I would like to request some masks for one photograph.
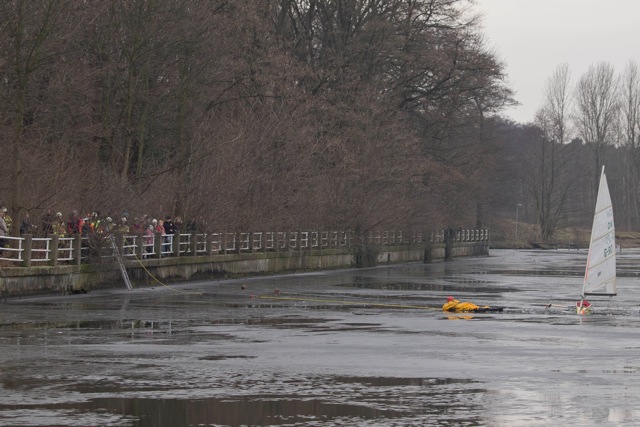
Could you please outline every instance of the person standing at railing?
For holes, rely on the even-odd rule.
[[[133,223],[131,225],[129,231],[131,234],[136,235],[143,234],[145,230],[141,221],[139,217],[134,217]]]
[[[197,232],[197,225],[196,220],[194,217],[190,217],[192,218],[187,222],[186,227],[186,232],[192,234]]]
[[[8,228],[5,220],[5,216],[6,208],[2,208],[1,210],[0,208],[0,256],[3,256],[3,250],[5,246],[5,239],[4,237],[8,235]]]
[[[8,212],[7,208],[3,206],[2,210],[4,214],[4,219],[6,226],[7,230],[6,232],[6,236],[8,236],[11,234],[12,226],[12,219]]]
[[[164,234],[164,227],[163,220],[152,219],[151,224],[154,228],[154,231],[155,233]]]
[[[151,220],[147,214],[143,214],[140,218],[139,222],[141,229],[141,233],[144,233],[149,225],[151,224]]]
[[[91,219],[88,213],[87,216],[83,219],[83,223],[81,231],[81,244],[82,248],[86,251],[90,251],[90,248],[96,247],[94,240],[93,242],[94,236],[94,231],[91,220]],[[87,259],[94,254],[90,252],[86,254]]]
[[[166,216],[163,224],[164,228],[164,234],[166,235],[164,238],[163,250],[168,253],[171,249],[171,245],[174,234],[176,230],[173,222],[171,216]]]
[[[113,230],[113,222],[111,217],[106,217],[104,221],[100,223],[98,229],[98,233],[102,234],[106,234],[112,232]]]
[[[128,255],[130,252],[128,247],[130,243],[128,237],[130,229],[127,223],[127,217],[123,216],[117,226],[115,230],[122,238],[122,243],[125,247],[123,250],[123,254]]]
[[[91,224],[92,230],[97,233],[100,228],[101,221],[99,216],[97,212],[92,212],[91,217]]]
[[[54,234],[60,238],[62,238],[66,236],[66,226],[61,212],[57,212],[55,218],[53,222],[52,227],[53,234]]]
[[[67,233],[69,236],[79,234],[81,234],[82,226],[83,225],[80,219],[76,210],[73,210],[67,222]]]
[[[54,219],[52,226],[52,231],[54,236],[58,237],[58,249],[66,248],[66,243],[62,239],[67,236],[67,229],[66,222],[63,218],[63,214],[61,212],[57,212]]]
[[[146,229],[144,233],[144,238],[143,243],[145,248],[145,252],[143,255],[144,259],[145,258],[151,254],[153,253],[154,235],[154,226],[151,224],[149,224]]]
[[[20,236],[22,236],[26,234],[31,234],[35,230],[35,226],[32,223],[30,217],[30,213],[26,212],[20,226]]]
[[[126,217],[122,217],[120,223],[119,223],[116,231],[124,236],[128,234],[130,229],[127,223],[127,219]]]
[[[171,216],[166,216],[163,226],[164,226],[164,233],[168,235],[173,235],[175,232],[176,228]]]
[[[84,237],[88,238],[92,235],[94,231],[93,226],[91,222],[89,217],[88,217],[84,219],[84,221],[81,232],[82,237]]]
[[[48,238],[53,232],[53,224],[55,220],[55,216],[51,213],[51,209],[47,209],[45,213],[41,219],[41,225],[43,236],[44,238]]]

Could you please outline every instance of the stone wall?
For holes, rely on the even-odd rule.
[[[302,251],[248,253],[190,257],[184,256],[178,258],[170,257],[157,259],[135,260],[126,260],[125,265],[134,287],[153,285],[158,280],[164,283],[193,280],[203,280],[236,276],[347,268],[355,267],[353,250],[341,249],[323,249]],[[76,265],[0,268],[0,294],[3,298],[45,294],[57,294],[87,292],[95,289],[125,287],[116,262],[106,262],[101,265]],[[424,262],[443,261],[445,256],[445,244],[432,244],[428,246],[406,246],[384,247],[377,250],[376,265],[419,261]],[[453,245],[453,257],[482,256],[489,254],[489,242],[458,242]]]

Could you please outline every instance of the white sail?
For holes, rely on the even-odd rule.
[[[613,210],[606,177],[603,165],[600,181],[592,229],[587,263],[583,285],[583,296],[592,295],[600,295],[611,296],[616,295],[616,257],[615,232]]]

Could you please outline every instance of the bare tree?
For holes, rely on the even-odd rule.
[[[618,95],[618,80],[612,66],[604,61],[589,67],[588,71],[580,78],[575,91],[575,107],[574,120],[578,133],[585,143],[592,148],[594,164],[593,175],[594,179],[592,191],[594,195],[598,185],[599,171],[604,159],[606,147],[613,145],[616,139],[616,128],[620,105]]]
[[[23,211],[57,199],[64,200],[67,194],[72,194],[78,189],[68,178],[68,173],[80,171],[70,166],[65,167],[72,158],[86,158],[86,153],[77,146],[75,138],[80,137],[86,127],[82,85],[82,79],[72,79],[70,70],[73,57],[68,46],[79,26],[86,22],[81,14],[77,14],[73,2],[51,0],[33,4],[23,1],[3,2],[0,8],[0,110],[3,120],[0,130],[3,156],[2,181],[10,184],[2,193],[8,194],[8,200],[14,219],[18,221]],[[78,70],[83,68],[79,63]]]
[[[547,240],[552,236],[561,218],[566,215],[566,203],[575,184],[572,171],[567,161],[565,145],[552,138],[558,134],[557,119],[550,110],[550,109],[542,109],[537,112],[535,123],[539,131],[531,146],[531,150],[527,156],[530,166],[526,169],[527,173],[525,180],[528,184],[535,203],[537,221],[542,239]]]
[[[620,79],[621,89],[620,88],[621,102],[621,110],[623,117],[624,128],[626,144],[636,149],[640,149],[640,69],[635,61],[630,61],[626,67]]]
[[[487,180],[482,171],[494,164],[484,122],[510,100],[502,65],[485,46],[477,18],[465,8],[474,2],[465,0],[298,0],[212,1],[184,0],[86,0],[81,2],[59,0],[31,5],[23,0],[0,4],[0,125],[2,152],[8,154],[0,173],[0,197],[16,210],[51,205],[66,209],[184,214],[200,213],[204,220],[222,227],[313,226],[351,227],[365,230],[387,224],[424,226],[472,222]]]
[[[545,89],[544,107],[549,120],[550,120],[549,136],[555,142],[559,144],[565,144],[571,137],[568,131],[569,120],[569,116],[571,108],[571,101],[570,82],[571,78],[568,64],[565,63],[558,66],[552,75],[547,81]]]
[[[640,187],[640,69],[635,61],[629,61],[620,78],[620,88],[623,142],[629,155],[624,157],[628,172],[626,181],[625,201],[624,205],[631,210],[629,218],[637,218],[640,214],[640,199],[637,194]]]
[[[534,197],[538,223],[542,239],[547,240],[551,237],[557,226],[560,219],[565,212],[566,203],[571,189],[575,183],[571,176],[572,171],[566,160],[565,153],[565,144],[568,138],[568,128],[570,104],[570,72],[567,64],[561,64],[548,79],[545,89],[543,107],[536,113],[535,124],[541,131],[534,143],[535,151],[528,161],[532,163],[528,169],[529,175],[525,178]]]

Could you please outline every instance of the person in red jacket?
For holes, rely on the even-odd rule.
[[[82,219],[78,217],[78,214],[76,210],[73,210],[67,222],[67,235],[81,234],[83,223]]]
[[[582,300],[577,302],[576,305],[576,313],[582,315],[590,314],[591,312],[591,304],[586,300],[582,299]]]

